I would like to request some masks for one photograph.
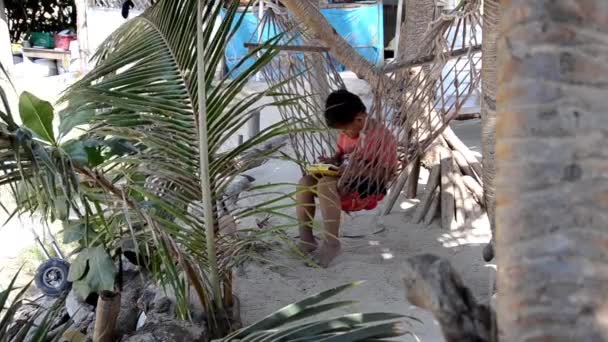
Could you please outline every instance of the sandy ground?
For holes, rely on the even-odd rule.
[[[431,227],[409,223],[412,208],[416,202],[400,199],[391,215],[379,218],[377,210],[344,217],[342,233],[349,235],[369,235],[360,239],[343,238],[343,252],[327,270],[308,267],[296,256],[286,256],[281,252],[268,252],[264,256],[268,263],[252,262],[237,272],[237,293],[241,301],[241,313],[245,324],[249,324],[282,307],[309,295],[340,285],[365,279],[365,284],[337,298],[361,302],[349,312],[366,312],[380,311],[412,315],[422,320],[424,324],[412,324],[411,329],[421,341],[442,341],[439,326],[429,314],[406,303],[400,269],[407,258],[419,254],[429,253],[448,258],[459,272],[478,300],[488,302],[490,289],[494,274],[494,265],[486,265],[481,256],[481,250],[490,237],[486,216],[481,218],[462,231],[447,231],[440,228],[437,220]],[[281,181],[296,182],[300,171],[284,161],[274,161],[259,170],[249,173],[256,178],[256,184]],[[471,146],[479,147],[479,122],[454,124],[458,135]],[[427,172],[421,172],[421,184],[426,183]],[[382,224],[386,229],[381,234],[373,234]],[[397,340],[416,341],[414,337],[407,336]],[[297,234],[295,229],[287,233],[294,238]],[[348,311],[337,311],[328,316],[337,315]]]
[[[401,278],[401,268],[405,259],[416,254],[430,253],[449,258],[479,300],[487,302],[491,282],[494,276],[494,265],[486,265],[481,258],[481,248],[490,239],[487,221],[483,216],[464,231],[444,231],[436,223],[429,227],[409,223],[409,210],[417,203],[401,199],[397,204],[391,215],[380,218],[375,211],[360,213],[344,219],[343,230],[346,234],[368,235],[359,239],[343,239],[343,252],[327,270],[307,267],[298,257],[277,251],[267,252],[264,256],[268,263],[252,262],[237,270],[236,289],[241,302],[241,313],[245,324],[251,323],[284,306],[311,294],[353,281],[366,280],[365,284],[342,295],[340,299],[358,300],[359,304],[348,312],[361,311],[365,312],[380,311],[412,315],[422,320],[423,324],[413,323],[411,329],[421,341],[442,341],[439,328],[429,314],[408,304],[405,299]],[[33,227],[40,231],[42,226],[36,217],[11,221],[0,229],[0,288],[8,282],[9,278],[19,266],[19,254],[34,244],[33,237],[28,228]],[[255,185],[282,182],[296,183],[300,174],[299,169],[292,163],[280,160],[272,160],[261,167],[250,172],[256,179]],[[26,82],[24,88],[39,96],[52,101],[69,81],[47,79],[40,82]],[[474,150],[480,152],[480,129],[478,120],[464,122],[454,122],[453,127],[461,139]],[[361,96],[369,106],[371,100],[369,89],[363,81],[357,80],[352,74],[344,73],[348,88]],[[270,108],[263,111],[261,119],[262,129],[278,120],[276,109]],[[3,189],[0,195],[2,203],[11,203]],[[427,173],[423,170],[420,177],[421,184],[426,184]],[[287,192],[294,189],[290,185],[273,190]],[[373,234],[381,224],[386,228],[381,234]],[[0,225],[6,220],[7,214],[0,212]],[[290,229],[287,235],[297,237],[296,229]],[[405,337],[398,340],[415,341],[415,337]],[[286,209],[285,213],[294,215],[293,209]],[[348,311],[336,311],[333,316]]]
[[[406,314],[419,318],[423,323],[412,323],[411,330],[417,337],[407,336],[396,340],[407,341],[443,341],[439,327],[430,314],[407,303],[401,277],[401,268],[406,258],[419,254],[429,253],[447,258],[459,272],[478,300],[489,301],[489,295],[495,272],[494,265],[485,263],[481,256],[481,250],[490,237],[489,227],[485,215],[461,231],[448,231],[441,229],[437,221],[431,226],[418,225],[410,223],[411,209],[417,202],[400,199],[391,215],[380,217],[377,210],[344,217],[342,233],[349,235],[368,235],[360,239],[343,238],[343,252],[327,270],[308,267],[296,255],[286,256],[283,252],[273,251],[264,254],[265,262],[252,262],[238,270],[236,282],[237,294],[241,302],[241,314],[245,324],[249,324],[282,307],[312,294],[340,285],[361,280],[366,281],[363,285],[342,295],[336,299],[357,300],[359,304],[347,311],[335,311],[327,317],[350,312],[368,312],[379,311]],[[272,161],[249,173],[256,178],[256,185],[274,182],[297,182],[300,174],[296,166],[284,161]],[[454,122],[452,126],[460,138],[474,151],[481,152],[480,121],[474,120],[465,122]],[[366,83],[345,74],[348,88],[360,95],[369,106],[371,100]],[[419,182],[425,185],[429,173],[422,169]],[[273,116],[272,111],[264,111],[262,119]],[[381,225],[386,228],[381,234],[373,234]],[[287,233],[292,237],[298,236],[295,228]],[[296,213],[292,210],[285,213],[292,215]]]

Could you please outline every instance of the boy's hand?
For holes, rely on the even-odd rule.
[[[336,158],[332,157],[330,157],[322,156],[318,158],[319,162],[327,164],[331,164],[336,165],[337,163],[337,162]]]

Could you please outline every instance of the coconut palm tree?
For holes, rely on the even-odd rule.
[[[248,80],[273,57],[272,40],[244,59],[242,65],[256,57],[240,74],[214,80],[215,71],[219,68],[228,41],[243,20],[236,1],[225,7],[215,2],[204,2],[200,15],[203,29],[197,37],[197,0],[159,1],[142,15],[124,24],[105,41],[94,56],[95,68],[69,89],[60,101],[64,104],[58,132],[53,125],[54,109],[50,104],[27,93],[20,95],[19,110],[23,125],[17,124],[7,100],[1,114],[0,147],[2,152],[0,184],[10,186],[19,204],[19,212],[42,211],[50,219],[65,220],[67,236],[81,244],[81,250],[71,266],[70,277],[78,293],[84,298],[90,292],[115,289],[114,276],[118,273],[112,262],[123,248],[125,237],[134,242],[137,261],[147,266],[161,282],[173,287],[181,303],[180,314],[187,316],[185,278],[209,312],[215,312],[231,294],[229,271],[249,242],[219,235],[218,218],[224,214],[236,219],[265,212],[276,213],[286,205],[276,203],[287,195],[235,211],[220,205],[225,190],[233,179],[276,151],[273,139],[289,132],[288,123],[280,122],[267,128],[243,144],[228,150],[222,147],[262,106],[256,104],[262,97],[273,94],[273,88],[242,95]],[[212,215],[200,216],[201,202],[211,203]],[[201,117],[206,118],[205,138],[199,131]],[[200,180],[206,177],[209,181],[206,198]],[[204,139],[207,164],[199,154]],[[269,103],[278,106],[289,104],[289,100]],[[205,66],[201,76],[197,69],[202,60]]]
[[[497,208],[496,217],[499,302],[498,309],[499,325],[506,341],[537,340],[567,341],[576,340],[599,341],[608,339],[608,325],[604,295],[608,290],[607,218],[608,208],[608,179],[604,171],[608,164],[605,154],[608,104],[604,99],[608,92],[605,81],[608,77],[608,43],[605,37],[608,33],[608,2],[601,0],[580,1],[536,2],[513,0],[504,1],[498,52],[499,63],[498,82],[498,115],[496,147],[497,167]]]
[[[500,14],[500,5],[499,0],[484,0],[483,12],[482,85],[481,114],[482,128],[483,170],[483,188],[487,213],[489,218],[491,228],[493,233],[495,232],[495,208],[496,204],[494,183],[495,171],[496,94],[496,70],[497,66],[496,47]],[[484,249],[484,258],[488,261],[492,259],[494,254],[492,242]]]

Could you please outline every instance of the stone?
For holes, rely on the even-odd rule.
[[[65,303],[66,308],[68,314],[74,323],[76,325],[77,325],[86,318],[90,313],[94,312],[94,307],[88,304],[83,301],[78,297],[72,288],[66,298]]]
[[[136,271],[123,271],[123,288],[121,294],[121,307],[116,326],[116,333],[118,338],[131,333],[136,330],[138,318],[142,310],[138,306],[138,301],[142,294],[147,280],[144,275]]]
[[[150,341],[163,342],[205,342],[209,341],[207,332],[204,325],[196,325],[187,321],[183,321],[161,314],[159,315],[149,315],[146,320],[145,324],[136,332],[130,336],[123,338],[121,342],[146,342]]]

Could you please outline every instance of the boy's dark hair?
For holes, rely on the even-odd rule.
[[[358,114],[366,112],[366,108],[359,96],[356,95],[344,89],[340,89],[331,93],[328,97],[326,101],[325,117],[326,123],[330,128],[334,128],[343,126],[352,123]]]

